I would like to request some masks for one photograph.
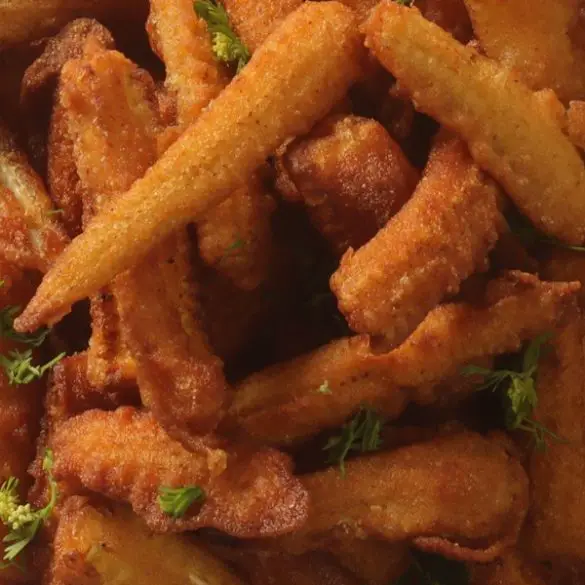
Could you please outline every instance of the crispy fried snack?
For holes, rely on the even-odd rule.
[[[222,415],[226,392],[221,363],[211,352],[197,318],[189,261],[190,249],[186,233],[181,230],[153,249],[141,263],[116,279],[108,289],[92,300],[93,331],[88,358],[88,376],[93,384],[104,386],[119,380],[133,381],[137,377],[143,401],[165,428],[176,436],[213,430]],[[74,137],[77,166],[87,193],[86,207],[90,215],[132,184],[156,158],[156,133],[158,129],[156,113],[152,104],[153,88],[151,79],[116,52],[99,53],[87,61],[69,62],[63,73],[63,87],[72,117],[71,130]]]
[[[135,22],[145,19],[147,2],[143,0],[126,0],[122,2],[115,0],[101,0],[97,3],[93,0],[45,0],[41,3],[36,0],[5,0],[0,6],[0,20],[3,24],[0,31],[0,48],[39,39],[58,30],[62,26],[80,15],[92,16],[100,20]]]
[[[564,135],[557,122],[556,113],[549,112],[527,87],[510,73],[472,48],[462,46],[438,27],[423,18],[416,8],[401,6],[391,0],[383,0],[374,11],[366,27],[366,44],[374,54],[411,94],[418,109],[430,115],[465,139],[475,160],[500,182],[519,208],[542,230],[566,242],[575,244],[585,241],[585,168],[575,148]]]
[[[280,167],[288,176],[287,184],[291,185],[292,193],[282,193],[292,200],[301,199],[307,206],[312,222],[328,241],[335,252],[341,256],[349,247],[358,248],[371,239],[406,202],[414,190],[419,178],[419,173],[408,161],[397,144],[380,124],[373,120],[351,115],[332,115],[318,124],[308,136],[297,139],[287,149],[280,161]]]
[[[285,444],[314,435],[324,428],[332,428],[341,424],[364,403],[377,407],[390,419],[398,417],[410,401],[427,404],[437,401],[447,391],[458,391],[458,384],[447,386],[438,383],[457,376],[463,366],[485,357],[518,350],[523,342],[553,328],[570,308],[574,307],[574,297],[579,285],[563,283],[543,283],[531,275],[512,273],[506,277],[492,282],[486,292],[484,303],[477,306],[468,303],[446,304],[433,310],[405,343],[390,353],[379,353],[366,335],[337,340],[315,351],[285,363],[277,364],[250,376],[238,385],[229,413],[229,422],[252,436],[273,444]],[[329,393],[318,392],[324,382],[329,387]]]
[[[545,581],[541,578],[535,567],[525,559],[516,551],[512,550],[493,563],[487,564],[474,564],[470,566],[470,585],[546,585]]]
[[[192,439],[189,451],[168,436],[149,414],[127,407],[111,413],[96,410],[87,412],[69,420],[58,427],[51,442],[55,459],[54,473],[56,478],[131,504],[135,512],[144,518],[152,529],[161,532],[175,532],[207,527],[213,527],[238,537],[247,538],[278,535],[295,530],[305,522],[308,509],[308,496],[300,482],[292,476],[290,458],[276,451],[265,448],[258,450],[239,442],[236,447],[214,438]],[[158,489],[162,486],[179,487],[197,485],[205,491],[206,499],[198,510],[193,510],[176,519],[166,515],[157,504]]]
[[[340,266],[331,278],[331,288],[338,299],[339,308],[354,331],[383,336],[390,347],[402,342],[424,318],[426,314],[448,295],[457,294],[461,282],[477,270],[485,267],[488,252],[497,241],[499,214],[496,187],[479,169],[468,154],[465,144],[457,138],[442,135],[436,143],[426,167],[424,176],[412,197],[397,215],[365,245],[355,252],[350,248],[342,258]]]
[[[529,501],[528,480],[520,464],[507,453],[500,443],[470,432],[462,432],[388,452],[356,459],[347,464],[345,477],[335,468],[303,477],[302,481],[311,496],[311,507],[308,521],[298,532],[282,539],[317,540],[333,531],[358,535],[374,535],[394,542],[409,541],[418,548],[462,560],[486,562],[497,558],[505,548],[515,543],[526,513]]]
[[[83,201],[83,222],[86,226],[95,214],[120,193],[125,191],[139,178],[156,159],[156,136],[159,129],[154,100],[154,85],[148,74],[114,51],[97,50],[82,59],[68,61],[61,73],[60,97],[68,118],[68,132],[73,142],[72,147],[76,171],[81,181]],[[89,345],[88,360],[88,378],[93,385],[103,387],[117,383],[133,384],[136,378],[136,365],[130,353],[127,332],[120,323],[117,289],[122,285],[114,282],[91,299],[92,335]]]
[[[569,136],[572,142],[580,148],[585,150],[585,101],[571,101],[567,113],[567,123]]]
[[[301,6],[304,0],[267,0],[263,2],[257,2],[253,0],[224,0],[223,4],[227,11],[234,29],[247,48],[253,53],[281,23],[288,15]]]
[[[208,209],[219,203],[235,189],[244,184],[269,154],[288,137],[305,133],[342,97],[349,86],[359,75],[359,67],[363,53],[354,17],[350,10],[334,2],[306,3],[291,15],[262,46],[237,78],[146,174],[110,208],[95,218],[88,230],[76,239],[58,267],[39,289],[36,298],[15,324],[20,330],[36,329],[42,322],[54,322],[68,312],[72,303],[96,291],[113,277],[145,256],[148,251],[189,220],[202,217]],[[306,30],[310,25],[312,34],[307,39]]]
[[[252,548],[239,548],[223,546],[221,547],[212,547],[212,551],[218,556],[237,569],[239,574],[246,578],[246,582],[256,585],[362,585],[362,581],[338,564],[333,556],[326,553],[314,551],[298,555],[292,555],[280,552],[259,550]]]
[[[52,215],[52,205],[39,176],[32,170],[25,156],[18,148],[14,138],[6,128],[0,124],[0,256],[6,260],[24,268],[46,272],[68,243],[68,239],[62,228]]]
[[[92,585],[96,584],[141,585],[184,585],[188,583],[201,583],[207,585],[242,585],[241,581],[225,566],[201,546],[180,535],[154,535],[140,519],[124,506],[112,505],[101,508],[91,506],[85,498],[73,497],[68,500],[61,516],[54,543],[54,555],[47,581],[48,585]]]
[[[83,18],[72,21],[55,36],[49,39],[42,53],[25,71],[20,86],[20,106],[28,136],[28,148],[35,169],[43,176],[48,170],[49,191],[54,202],[63,211],[61,218],[73,237],[80,232],[81,204],[78,193],[68,193],[69,181],[62,166],[72,157],[58,151],[62,143],[67,142],[65,136],[47,134],[52,114],[61,69],[68,60],[79,58],[93,47],[114,48],[114,41],[109,31],[95,20]],[[52,169],[53,164],[60,168]],[[47,162],[47,155],[52,158]]]
[[[196,121],[200,114],[228,83],[227,73],[218,63],[212,51],[212,44],[206,23],[195,14],[192,0],[152,0],[148,27],[152,45],[166,65],[167,76],[165,84],[169,92],[176,97],[179,131]],[[255,289],[265,278],[271,256],[271,240],[270,219],[274,206],[272,200],[267,194],[258,176],[254,176],[247,185],[234,192],[231,197],[209,211],[198,223],[198,240],[200,257],[207,263],[226,275],[243,289]]]
[[[579,0],[565,0],[561,2],[541,2],[535,3],[528,0],[520,0],[512,2],[501,2],[497,0],[464,0],[473,24],[474,32],[486,54],[499,62],[507,69],[517,72],[525,83],[533,89],[552,88],[561,100],[582,99],[585,95],[585,51],[572,43],[570,36],[571,29],[579,10]]]
[[[577,296],[580,307],[585,309],[585,255],[581,252],[555,247],[550,249],[541,261],[539,265],[539,272],[544,279],[554,281],[575,281],[582,284]]]

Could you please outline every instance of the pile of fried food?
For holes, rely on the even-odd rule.
[[[0,4],[0,475],[1,584],[90,585],[579,585],[585,581],[585,273],[585,5],[582,0],[340,0],[116,0],[2,0]]]

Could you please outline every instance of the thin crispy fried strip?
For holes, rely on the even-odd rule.
[[[114,48],[114,41],[109,31],[96,20],[81,18],[71,22],[55,36],[49,39],[42,53],[25,71],[20,86],[20,106],[28,136],[28,150],[32,158],[33,166],[42,175],[51,170],[52,160],[47,160],[51,145],[56,139],[60,142],[64,137],[47,136],[47,131],[51,117],[61,69],[68,60],[79,58],[91,47]],[[61,216],[67,228],[73,228],[71,235],[77,235],[80,230],[80,215],[81,201],[75,201],[75,193],[71,194],[67,192],[67,183],[63,184],[58,181],[53,185],[49,175],[49,188],[52,199],[64,212]],[[76,205],[78,215],[73,214]],[[64,162],[59,157],[57,162]]]
[[[239,384],[229,414],[230,422],[243,429],[250,435],[273,444],[284,444],[314,435],[322,429],[336,427],[342,423],[364,403],[376,406],[390,419],[398,417],[410,400],[429,404],[439,399],[447,389],[440,382],[458,375],[463,366],[485,357],[518,350],[522,342],[553,328],[573,304],[577,285],[562,283],[541,283],[533,275],[513,274],[506,278],[492,282],[487,292],[488,302],[484,307],[463,303],[443,305],[432,311],[406,342],[390,353],[377,353],[366,335],[334,341],[315,351],[285,363],[277,364],[249,377]],[[318,391],[325,382],[330,392]]]
[[[145,524],[125,506],[111,505],[102,508],[92,506],[85,498],[75,497],[68,500],[61,516],[54,543],[54,554],[48,580],[49,585],[84,585],[97,576],[97,583],[110,583],[152,585],[184,585],[188,583],[201,583],[207,585],[242,585],[239,579],[222,563],[200,545],[180,535],[153,535]]]
[[[372,238],[402,206],[412,194],[419,179],[419,173],[408,161],[397,144],[380,123],[373,120],[351,115],[331,115],[315,127],[309,135],[298,139],[289,145],[280,162],[280,167],[286,175],[287,183],[292,182],[292,193],[282,193],[292,200],[302,198],[313,223],[326,239],[337,254],[342,255],[349,247],[358,248]]]
[[[466,146],[458,138],[442,135],[436,143],[426,168],[424,176],[412,197],[393,219],[359,250],[349,249],[341,260],[340,266],[331,278],[331,288],[337,297],[339,307],[354,331],[384,336],[390,347],[402,342],[424,318],[426,314],[448,295],[457,294],[461,282],[477,270],[485,267],[488,253],[497,240],[499,215],[496,186],[488,178],[484,177],[469,155]]]
[[[512,2],[502,2],[498,0],[464,0],[473,24],[474,32],[486,54],[499,62],[506,68],[517,72],[525,83],[535,90],[547,88],[553,89],[561,100],[566,101],[585,97],[585,53],[571,42],[570,31],[579,10],[579,0],[565,0],[561,2],[533,2],[529,0],[516,0]]]
[[[527,511],[529,501],[528,480],[520,464],[510,456],[498,441],[490,440],[472,432],[462,432],[380,454],[359,458],[347,463],[345,477],[335,468],[303,477],[303,482],[310,495],[312,505],[307,523],[295,534],[283,540],[316,540],[333,530],[348,534],[373,535],[395,542],[410,541],[420,549],[434,551],[453,558],[486,562],[499,556],[504,549],[515,542]]]
[[[82,59],[69,61],[63,69],[60,87],[60,99],[67,113],[75,165],[82,184],[84,225],[88,225],[94,215],[120,193],[126,191],[147,169],[156,159],[156,136],[158,129],[154,100],[154,85],[149,76],[117,52],[98,50]],[[136,378],[136,365],[130,353],[127,335],[120,322],[117,291],[122,284],[115,281],[91,299],[92,334],[89,345],[88,360],[88,378],[93,385],[104,387],[118,382],[132,384]]]
[[[308,495],[291,472],[291,461],[283,454],[267,448],[256,450],[241,443],[235,447],[211,438],[192,441],[191,452],[169,437],[150,415],[130,408],[122,408],[112,413],[94,410],[82,414],[60,425],[52,439],[55,461],[55,475],[57,479],[78,484],[114,499],[129,502],[136,513],[143,517],[152,529],[162,532],[192,530],[203,527],[213,527],[238,537],[247,538],[282,534],[296,529],[307,519]],[[205,490],[206,498],[200,508],[187,512],[183,517],[175,519],[162,513],[157,501],[159,486],[181,487],[196,484]]]
[[[192,0],[152,0],[148,27],[152,44],[165,63],[167,75],[165,85],[172,94],[176,96],[179,127],[180,132],[197,120],[202,111],[223,89],[229,81],[227,73],[217,61],[212,51],[212,46],[207,24],[196,16]],[[231,197],[209,211],[197,224],[199,253],[205,262],[227,276],[243,289],[252,289],[258,286],[266,275],[272,251],[270,221],[273,205],[258,176],[254,176],[247,185],[234,192]]]
[[[224,0],[222,3],[226,8],[235,31],[248,49],[252,52],[256,51],[258,48],[289,14],[301,6],[304,0],[267,0],[263,2],[258,2],[254,0]]]
[[[460,45],[449,35],[422,17],[417,9],[400,6],[391,0],[383,0],[374,11],[366,27],[366,44],[374,54],[411,94],[417,107],[465,139],[475,160],[501,183],[519,208],[543,231],[569,243],[579,244],[585,240],[585,168],[575,148],[563,134],[554,115],[545,113],[539,101],[525,85],[493,61],[480,55],[473,48]]]
[[[65,314],[75,300],[93,293],[113,277],[145,256],[148,250],[190,219],[196,219],[247,181],[252,173],[287,137],[306,133],[343,95],[352,81],[358,77],[361,54],[360,39],[352,12],[336,2],[308,3],[292,14],[262,46],[242,72],[200,117],[139,181],[108,210],[96,217],[87,231],[75,240],[58,267],[39,289],[35,299],[16,324],[21,330],[34,329],[44,322],[54,322]],[[308,26],[312,26],[309,40],[304,36]]]
[[[213,429],[222,415],[227,392],[221,363],[211,352],[197,316],[189,262],[190,249],[185,231],[181,230],[154,249],[139,265],[118,277],[107,291],[92,300],[92,316],[94,320],[94,333],[90,342],[88,375],[93,384],[109,384],[116,376],[131,380],[137,376],[143,401],[165,428],[176,435],[181,433],[206,432]],[[88,192],[88,210],[99,209],[138,179],[155,159],[157,122],[153,107],[149,105],[151,81],[142,79],[144,74],[116,52],[102,52],[86,62],[70,63],[63,72],[63,84],[73,117],[72,132],[76,137],[76,153],[79,171]]]
[[[2,230],[4,239],[7,230],[18,225],[17,233],[23,233],[14,241],[7,241],[7,254],[10,260],[23,267],[46,272],[67,245],[68,239],[61,227],[51,215],[54,210],[40,178],[31,168],[25,156],[18,148],[14,138],[0,122],[0,195],[3,204],[0,210],[0,220],[3,225]],[[15,243],[23,251],[21,256],[16,248],[16,257],[12,254],[10,248],[14,248]],[[0,249],[0,256],[5,254]]]

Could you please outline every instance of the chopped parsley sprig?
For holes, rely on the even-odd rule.
[[[247,64],[251,57],[250,52],[241,40],[232,29],[228,15],[221,3],[215,0],[195,0],[194,7],[196,14],[206,22],[211,36],[213,52],[217,59],[229,65],[235,65],[238,73]]]
[[[345,475],[345,461],[349,453],[353,451],[366,452],[378,451],[382,443],[380,435],[384,424],[384,419],[373,409],[364,405],[353,419],[341,427],[341,434],[330,438],[324,448],[324,450],[329,451],[328,463],[338,463],[342,474]]]
[[[21,306],[10,305],[0,310],[0,337],[24,344],[34,347],[40,347],[46,339],[49,333],[49,328],[43,328],[33,334],[24,334],[15,331],[13,326],[15,318],[21,313]]]
[[[158,502],[161,509],[164,513],[175,518],[181,518],[195,502],[203,503],[206,496],[202,488],[192,485],[176,488],[165,486],[160,486],[159,491]]]
[[[35,537],[41,527],[51,514],[55,506],[58,496],[58,486],[52,475],[53,461],[53,455],[51,450],[47,449],[43,461],[42,467],[47,476],[49,488],[49,500],[44,508],[37,510],[33,509],[29,503],[21,504],[18,493],[19,480],[12,476],[4,482],[0,488],[0,520],[9,530],[8,534],[3,538],[3,542],[7,545],[4,552],[4,567],[14,564],[20,554]]]
[[[29,349],[23,352],[16,350],[9,352],[7,356],[0,354],[0,365],[4,370],[11,385],[15,385],[28,384],[37,379],[42,378],[45,373],[56,365],[59,361],[65,357],[65,352],[61,353],[45,364],[41,365],[33,365],[32,361],[33,357],[32,350]]]
[[[538,363],[544,346],[550,338],[549,334],[544,334],[531,341],[524,351],[519,369],[515,370],[504,369],[494,370],[472,365],[463,368],[463,374],[469,376],[475,375],[483,377],[484,381],[478,386],[478,390],[489,389],[493,391],[500,389],[504,390],[506,401],[506,427],[510,430],[521,430],[531,434],[537,449],[545,450],[547,445],[546,440],[548,436],[560,442],[562,439],[532,418],[532,414],[538,403],[537,384],[537,375]]]

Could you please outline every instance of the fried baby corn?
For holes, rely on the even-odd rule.
[[[19,150],[11,133],[0,122],[0,256],[21,267],[46,272],[67,245],[68,239],[62,228],[55,219],[51,202],[40,178],[30,166],[24,154]]]
[[[366,26],[366,43],[372,52],[411,94],[416,107],[459,135],[467,142],[473,158],[502,185],[518,207],[541,230],[568,243],[577,244],[585,242],[585,168],[579,154],[562,131],[554,114],[546,110],[532,92],[512,74],[471,48],[460,45],[449,35],[423,18],[416,8],[401,6],[391,0],[383,0],[374,11]]]
[[[299,539],[317,540],[332,531],[360,535],[373,535],[393,542],[410,541],[415,547],[456,559],[485,562],[498,558],[506,548],[515,543],[526,513],[529,501],[528,480],[521,466],[498,442],[470,432],[462,432],[388,452],[359,458],[347,463],[345,476],[335,468],[303,477],[302,481],[312,499],[308,522],[294,535],[284,537],[284,541]]]
[[[313,224],[328,241],[335,252],[341,256],[349,247],[358,248],[372,238],[406,202],[414,190],[420,175],[405,157],[399,146],[377,121],[356,116],[332,115],[317,125],[309,135],[298,139],[289,145],[280,162],[281,166],[292,186],[292,192],[282,194],[292,200],[301,199],[306,205]]]
[[[68,312],[73,302],[95,292],[114,276],[144,257],[149,250],[191,219],[199,218],[243,184],[271,153],[288,137],[303,134],[335,104],[359,75],[362,50],[354,16],[350,10],[334,2],[305,4],[286,19],[256,53],[241,73],[201,116],[140,180],[110,208],[95,218],[91,225],[68,249],[59,266],[39,289],[35,299],[15,324],[20,330],[35,329],[42,323],[54,322]],[[309,39],[304,35],[309,25],[312,31]],[[306,42],[297,43],[301,36]]]
[[[496,60],[505,68],[516,72],[527,85],[536,90],[548,88],[553,89],[559,98],[565,102],[585,97],[585,51],[574,45],[570,35],[572,26],[580,9],[579,0],[568,0],[561,2],[541,2],[535,3],[528,0],[517,0],[513,2],[501,2],[497,0],[464,0],[473,24],[474,32],[487,56]]]
[[[343,257],[339,267],[330,280],[331,288],[338,300],[339,309],[346,317],[351,328],[357,332],[383,336],[390,348],[403,341],[435,306],[445,297],[457,293],[461,282],[477,270],[485,267],[488,253],[497,240],[499,215],[496,187],[479,169],[468,154],[465,144],[457,138],[442,135],[436,143],[426,167],[424,176],[412,197],[393,219],[359,250],[349,249]]]
[[[272,366],[250,376],[238,385],[229,413],[229,422],[252,436],[273,444],[285,444],[307,438],[326,428],[333,428],[341,424],[365,403],[376,407],[390,419],[396,419],[410,401],[428,404],[439,399],[447,390],[440,382],[458,376],[462,367],[485,357],[518,350],[523,342],[552,329],[574,305],[578,285],[563,283],[543,283],[531,275],[513,273],[489,285],[482,304],[457,303],[440,306],[431,311],[407,341],[390,353],[379,353],[367,335],[340,339],[298,358]],[[319,392],[324,383],[330,392]]]
[[[84,413],[60,425],[51,442],[55,458],[54,475],[59,480],[81,486],[116,500],[129,502],[136,513],[145,519],[151,529],[160,532],[177,532],[211,526],[240,538],[272,536],[293,531],[305,522],[308,509],[308,494],[291,472],[291,462],[286,455],[267,448],[256,449],[241,442],[234,446],[213,438],[193,440],[188,451],[179,443],[170,438],[149,414],[127,407],[111,413],[95,410]],[[164,513],[158,504],[158,489],[163,486],[180,488],[188,485],[202,487],[206,496],[200,508],[187,513],[178,519]]]
[[[111,505],[101,508],[92,506],[85,498],[73,497],[68,500],[61,515],[54,543],[54,555],[47,583],[51,585],[90,585],[96,582],[123,585],[137,584],[146,585],[184,585],[188,583],[199,583],[207,585],[242,585],[241,581],[225,566],[202,547],[182,536],[169,534],[162,535],[152,534],[145,524],[126,507],[118,505]]]
[[[192,0],[152,0],[148,27],[153,47],[165,63],[167,75],[165,85],[177,101],[178,130],[182,131],[197,120],[202,111],[223,89],[229,81],[227,73],[218,62],[212,50],[212,43],[206,22],[196,15]],[[205,262],[227,276],[242,289],[255,289],[264,280],[271,258],[271,233],[270,218],[274,207],[258,176],[254,176],[247,184],[234,192],[229,198],[210,210],[197,224],[199,254]],[[236,250],[232,248],[239,242]]]

